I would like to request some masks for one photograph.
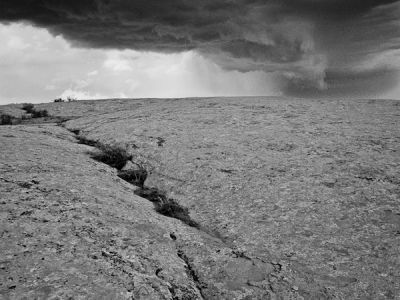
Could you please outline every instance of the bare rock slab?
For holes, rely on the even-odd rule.
[[[38,295],[93,298],[152,299],[400,299],[400,224],[399,220],[400,136],[400,105],[395,101],[356,101],[334,100],[327,101],[266,98],[215,98],[211,99],[178,99],[114,100],[43,104],[39,107],[60,118],[71,116],[75,118],[65,123],[65,128],[53,125],[0,127],[2,234],[0,273],[2,277],[1,296],[17,299]],[[90,158],[91,146],[77,144],[76,135],[108,145],[123,145],[132,156],[132,164],[125,169],[133,169],[136,163],[147,166],[148,176],[143,185],[162,191],[188,209],[198,228],[193,228],[175,219],[158,214],[151,202],[135,195],[136,187],[119,178],[116,170]]]

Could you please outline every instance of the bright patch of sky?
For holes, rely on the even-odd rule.
[[[236,71],[227,71],[193,51],[171,54],[166,54],[150,52],[140,52],[132,50],[113,50],[74,48],[61,36],[53,36],[46,30],[19,23],[14,23],[9,25],[0,24],[0,39],[3,43],[0,47],[0,104],[19,102],[47,102],[59,97],[74,97],[79,99],[160,97],[165,98],[171,97],[261,95],[279,95],[279,91],[275,83],[274,75],[258,71],[243,73]]]

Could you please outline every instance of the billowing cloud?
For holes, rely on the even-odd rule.
[[[281,94],[276,84],[278,77],[261,71],[241,72],[234,70],[224,70],[218,65],[200,55],[194,51],[187,51],[179,53],[166,53],[142,52],[131,50],[92,49],[71,47],[67,41],[60,36],[54,37],[47,30],[21,24],[4,25],[0,24],[0,39],[2,43],[0,47],[0,104],[15,102],[44,102],[60,97],[74,97],[80,99],[142,97],[146,98],[157,97],[163,98],[170,97],[262,95],[276,95]]]
[[[4,22],[28,22],[47,29],[55,35],[60,34],[76,46],[90,48],[129,49],[167,53],[173,53],[192,50],[212,60],[224,69],[245,72],[264,72],[279,80],[284,92],[297,95],[356,94],[377,82],[376,87],[390,89],[398,85],[400,37],[400,2],[396,0],[206,0],[197,1],[185,0],[160,1],[156,0],[83,0],[79,1],[61,0],[1,0],[0,20]],[[115,71],[129,71],[129,66],[110,58],[106,64]],[[381,56],[386,58],[389,54],[397,58],[390,63],[379,63],[362,68],[371,61],[382,62]],[[354,89],[346,85],[350,77]],[[16,41],[15,47],[23,47]]]

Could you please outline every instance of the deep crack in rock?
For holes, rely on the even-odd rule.
[[[188,208],[181,205],[174,199],[167,197],[165,193],[153,187],[147,187],[143,184],[147,178],[148,174],[147,170],[143,166],[136,170],[122,170],[128,161],[132,161],[132,156],[123,148],[115,146],[106,145],[79,135],[77,135],[78,143],[88,145],[96,148],[101,151],[97,153],[91,153],[91,157],[96,160],[105,163],[118,170],[118,176],[129,183],[139,187],[140,189],[136,190],[135,194],[154,203],[156,211],[162,215],[177,219],[191,227],[200,228],[198,223],[191,219]],[[81,132],[78,130],[71,130],[69,131],[75,134]]]

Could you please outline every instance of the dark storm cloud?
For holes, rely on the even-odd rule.
[[[349,92],[348,87],[339,82],[346,82],[349,76],[358,75],[359,79],[353,78],[353,88],[363,90],[366,83],[371,87],[372,81],[365,79],[366,74],[374,74],[381,78],[379,86],[391,86],[385,82],[393,82],[393,74],[400,65],[384,66],[370,66],[368,70],[360,70],[360,66],[372,58],[400,48],[399,25],[398,16],[400,12],[399,1],[393,0],[219,0],[171,0],[167,1],[153,0],[83,0],[79,1],[63,0],[0,0],[0,20],[4,22],[25,21],[47,29],[54,34],[61,34],[76,45],[82,47],[131,49],[170,52],[174,52],[195,49],[225,68],[243,71],[260,70],[277,73],[282,80],[287,92],[304,94],[315,93],[326,93],[330,90]]]
[[[340,20],[357,17],[361,16],[376,7],[396,2],[396,0],[295,0],[297,1],[289,0],[283,0],[286,9],[299,14],[302,14],[319,18]]]
[[[221,49],[231,54],[235,58],[246,58],[250,57],[257,61],[265,62],[263,61],[272,61],[281,63],[288,62],[293,62],[297,61],[301,59],[304,53],[301,47],[301,42],[299,41],[290,42],[284,39],[275,39],[275,43],[272,45],[267,45],[250,41],[242,40],[233,40],[221,45]]]

